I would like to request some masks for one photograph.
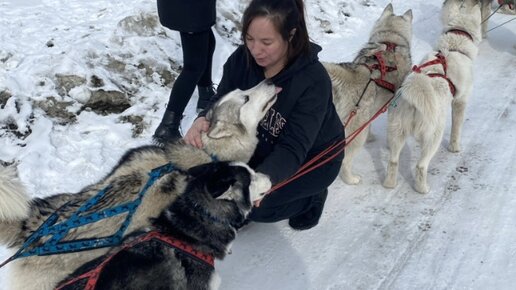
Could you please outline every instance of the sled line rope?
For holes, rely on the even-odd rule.
[[[60,290],[83,279],[87,279],[83,290],[94,290],[102,271],[111,260],[120,253],[137,245],[152,240],[156,240],[164,243],[169,246],[179,250],[198,260],[198,261],[206,264],[212,268],[214,268],[214,258],[213,256],[200,251],[196,250],[190,245],[182,241],[157,231],[153,231],[139,235],[137,239],[130,242],[126,243],[114,253],[110,255],[98,265],[86,272],[65,282],[57,287],[56,290]]]
[[[277,184],[270,189],[265,195],[266,195],[280,188],[302,176],[314,170],[327,163],[333,159],[344,150],[346,145],[352,141],[379,116],[386,111],[394,97],[394,94],[368,121],[363,124],[347,137],[340,141],[335,143],[324,150],[310,160],[298,169],[298,170],[294,175],[287,179]],[[328,156],[328,154],[332,154]]]
[[[351,120],[356,114],[357,110],[359,107],[361,101],[368,87],[372,80],[371,77],[362,92],[358,101],[355,105],[355,108],[351,111],[347,120],[344,125],[344,127],[345,129]]]
[[[513,18],[507,21],[506,21],[499,25],[492,28],[485,32],[489,32],[506,24],[510,22],[515,20],[516,18],[516,17],[513,17]]]
[[[76,252],[120,245],[122,242],[123,236],[131,221],[134,214],[141,203],[144,196],[148,189],[163,175],[179,169],[175,168],[172,163],[168,163],[150,171],[148,180],[139,193],[137,198],[133,201],[100,211],[82,215],[81,214],[98,204],[105,195],[111,188],[111,184],[100,191],[94,196],[88,200],[74,213],[66,220],[56,224],[59,218],[58,212],[70,203],[66,203],[49,216],[37,230],[27,238],[22,246],[16,253],[1,264],[0,268],[12,261],[21,257],[38,256],[58,254]],[[105,237],[63,241],[66,237],[70,230],[127,212],[127,216],[115,234]],[[48,240],[40,243],[41,238],[51,236]]]
[[[502,6],[503,5],[499,5],[490,15],[483,20],[482,19],[481,24],[483,24],[485,22],[499,10]]]

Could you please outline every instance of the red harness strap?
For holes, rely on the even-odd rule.
[[[446,60],[444,56],[440,51],[436,55],[436,59],[429,61],[418,66],[416,65],[413,66],[412,71],[416,72],[417,73],[422,73],[421,69],[429,66],[434,65],[441,64],[443,68],[444,74],[438,73],[432,73],[426,74],[430,77],[438,77],[442,78],[448,82],[449,87],[453,97],[454,95],[455,97],[456,90],[455,86],[447,76],[447,65]]]
[[[116,255],[125,250],[133,247],[136,245],[153,239],[164,242],[168,245],[184,252],[213,267],[214,267],[214,257],[212,256],[196,250],[191,246],[182,241],[176,239],[172,237],[156,231],[152,231],[138,236],[138,238],[124,245],[117,251],[108,257],[97,266],[89,271],[74,278],[58,286],[55,290],[58,290],[84,279],[87,279],[84,290],[94,290],[96,286],[99,277],[102,271],[105,267]]]
[[[386,62],[381,52],[376,52],[374,55],[377,60],[378,64],[369,65],[365,64],[371,72],[374,70],[380,70],[380,78],[372,79],[375,83],[384,88],[394,93],[395,89],[395,85],[385,80],[386,73],[397,70],[397,66],[391,67],[386,65]],[[387,45],[387,51],[391,51],[395,49],[395,44],[391,43]]]
[[[463,30],[459,29],[451,29],[446,32],[447,33],[452,33],[468,37],[471,41],[475,41],[474,40],[471,34]]]

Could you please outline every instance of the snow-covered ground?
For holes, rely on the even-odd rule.
[[[429,180],[432,191],[424,196],[415,192],[413,171],[419,152],[415,142],[409,142],[402,153],[398,188],[390,191],[382,187],[388,154],[385,138],[386,116],[382,116],[372,125],[378,139],[367,145],[357,158],[355,169],[364,178],[360,185],[350,186],[337,179],[331,187],[324,213],[318,226],[308,231],[298,232],[291,230],[285,221],[272,224],[252,224],[239,233],[233,247],[233,253],[216,265],[222,278],[222,289],[515,289],[516,279],[516,20],[490,32],[488,39],[481,43],[479,55],[475,62],[475,84],[468,106],[462,142],[463,151],[455,155],[445,149],[449,138],[446,134],[441,148],[431,162]],[[41,196],[59,192],[74,192],[102,177],[128,148],[149,143],[167,102],[171,84],[181,63],[179,34],[162,28],[156,21],[155,1],[89,0],[0,0],[0,161],[18,160],[21,177],[33,195]],[[323,47],[322,61],[350,61],[367,38],[372,24],[387,4],[392,2],[398,15],[412,8],[414,16],[413,61],[417,62],[433,47],[440,33],[440,0],[389,1],[385,0],[306,0],[310,37]],[[239,40],[236,24],[247,1],[220,0],[216,30],[217,44],[213,73],[215,82],[220,79],[222,65]],[[88,107],[99,89],[126,97],[124,110],[103,114]],[[195,93],[185,113],[183,128],[188,128],[194,116]],[[498,13],[490,18],[490,29],[515,17]],[[62,77],[77,76],[73,85],[67,85]],[[9,253],[5,248],[0,248],[0,260],[7,258]],[[54,107],[65,107],[53,117],[48,117]],[[0,278],[3,282],[7,269],[0,269]],[[9,290],[8,286],[0,281],[0,289]]]

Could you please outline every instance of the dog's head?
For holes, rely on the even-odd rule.
[[[236,230],[244,221],[251,210],[254,202],[262,197],[271,187],[270,179],[266,175],[255,172],[244,163],[236,162],[214,162],[193,167],[188,170],[188,185],[182,194],[155,220],[154,225],[163,231],[187,240],[194,244],[204,246],[218,258],[223,258],[227,252],[227,248],[236,236]]]
[[[269,80],[264,80],[253,88],[246,90],[241,90],[237,89],[227,94],[214,104],[211,110],[207,113],[206,117],[210,123],[210,128],[208,132],[201,137],[206,150],[211,153],[214,152],[219,160],[236,160],[247,162],[253,153],[257,143],[256,132],[258,124],[275,102],[277,95],[281,89],[277,87]]]
[[[371,35],[370,42],[391,42],[401,46],[409,46],[412,38],[412,24],[413,16],[411,8],[404,13],[405,14],[399,15],[394,14],[392,4],[389,3],[385,8],[378,20],[375,23]]]
[[[451,29],[459,29],[468,33],[473,37],[474,41],[479,42],[481,39],[481,24],[482,20],[480,3],[476,0],[448,0],[443,3],[443,7],[441,11],[441,19],[443,26],[443,31],[445,32]]]

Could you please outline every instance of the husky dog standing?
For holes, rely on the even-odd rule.
[[[447,109],[451,102],[452,108],[452,126],[448,150],[452,152],[460,151],[460,140],[466,103],[472,89],[473,81],[473,62],[477,55],[478,45],[481,40],[481,17],[480,6],[477,0],[446,0],[443,5],[442,14],[443,32],[438,42],[436,50],[428,54],[419,66],[415,66],[403,83],[396,96],[397,107],[389,109],[388,124],[388,142],[390,150],[390,157],[384,187],[391,188],[396,186],[399,156],[406,139],[410,134],[421,144],[421,155],[416,167],[415,176],[415,189],[421,193],[427,193],[429,189],[427,182],[427,172],[429,163],[439,147],[442,139],[446,121]]]
[[[12,167],[0,167],[0,243],[15,251],[20,249],[28,238],[40,228],[47,229],[49,234],[43,235],[28,245],[28,251],[38,248],[44,252],[44,245],[48,240],[59,245],[72,240],[80,240],[87,241],[114,235],[126,222],[129,211],[77,227],[68,228],[68,232],[55,233],[48,228],[75,220],[77,212],[84,208],[81,216],[93,216],[100,213],[109,216],[116,206],[132,202],[140,198],[140,203],[134,212],[120,239],[136,231],[146,231],[152,224],[151,220],[157,218],[187,189],[189,177],[188,170],[195,166],[210,162],[214,159],[221,161],[237,161],[248,162],[257,144],[256,131],[257,125],[275,101],[279,89],[267,80],[246,91],[236,90],[221,98],[207,115],[212,125],[209,131],[202,135],[204,149],[198,149],[181,141],[163,146],[145,146],[131,150],[125,154],[111,172],[100,181],[87,187],[75,194],[64,193],[43,198],[30,199],[18,179]],[[42,256],[34,255],[14,260],[10,264],[10,284],[9,289],[34,290],[54,289],[58,283],[80,266],[106,253],[110,247],[104,247],[76,252]],[[158,178],[149,184],[149,173],[158,174]],[[164,164],[167,170],[162,170]]]
[[[411,64],[410,45],[412,37],[412,11],[408,10],[402,15],[398,16],[393,13],[393,6],[388,4],[372,29],[369,41],[359,53],[352,63],[342,63],[338,64],[323,63],[330,76],[332,83],[334,103],[337,111],[345,127],[348,137],[360,127],[368,122],[373,116],[392,96],[410,70]],[[366,142],[369,126],[351,142],[345,145],[345,155],[341,169],[340,176],[346,184],[356,184],[360,182],[360,176],[352,173],[352,161],[354,157]],[[357,113],[353,116],[349,116],[353,111]]]

